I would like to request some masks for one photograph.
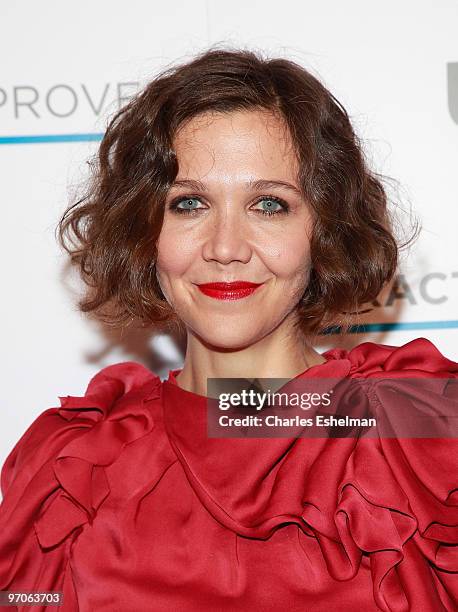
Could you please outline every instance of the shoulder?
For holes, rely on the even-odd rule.
[[[5,460],[1,474],[1,488],[3,496],[21,469],[28,477],[69,442],[92,429],[100,422],[128,417],[134,418],[144,412],[140,399],[149,400],[158,396],[161,380],[140,363],[128,361],[106,366],[90,379],[83,396],[58,396],[61,406],[48,408],[38,415],[19,439]]]
[[[350,350],[336,349],[329,350],[324,354],[331,359],[347,359],[350,363],[350,375],[357,377],[383,376],[388,373],[403,372],[407,375],[417,376],[422,374],[426,375],[448,375],[452,378],[458,376],[458,363],[444,355],[431,341],[423,337],[419,337],[399,346],[370,342],[363,342]]]
[[[370,342],[364,342],[349,351],[336,351],[334,358],[346,360],[348,369],[348,385],[359,394],[366,395],[371,405],[371,415],[376,418],[379,436],[416,439],[415,446],[421,445],[420,438],[428,439],[423,444],[434,445],[433,439],[442,439],[441,444],[451,445],[458,436],[458,425],[456,417],[458,410],[458,363],[444,355],[430,340],[422,337],[410,341],[400,346],[395,346]],[[353,400],[351,394],[347,394],[349,406]]]
[[[58,396],[60,406],[46,409],[33,421],[17,442],[5,460],[1,472],[1,490],[3,497],[0,515],[0,523],[18,503],[33,499],[39,505],[53,492],[53,503],[58,503],[59,494],[65,492],[67,516],[79,514],[79,519],[88,520],[94,513],[93,500],[99,498],[100,505],[107,484],[100,470],[115,461],[126,445],[148,433],[154,427],[155,415],[154,403],[159,404],[161,383],[160,378],[138,362],[128,361],[106,366],[90,379],[83,396]],[[47,538],[43,535],[43,544]]]

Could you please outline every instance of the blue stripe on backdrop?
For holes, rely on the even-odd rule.
[[[78,142],[99,141],[103,138],[103,133],[76,133],[74,134],[55,134],[35,135],[13,136],[0,136],[0,145],[23,144],[50,143],[67,142]]]
[[[440,329],[458,329],[458,320],[446,320],[442,321],[437,321],[400,322],[374,323],[370,323],[351,326],[348,333],[362,333],[388,331],[398,331],[421,330],[431,329],[435,330]],[[324,335],[335,334],[340,333],[341,328],[337,326],[338,327],[331,327],[321,333]]]

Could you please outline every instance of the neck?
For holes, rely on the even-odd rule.
[[[312,348],[303,337],[290,327],[280,325],[275,331],[260,340],[245,347],[232,349],[213,347],[188,329],[187,334],[187,348],[183,368],[176,377],[177,382],[181,388],[202,395],[207,395],[207,378],[243,378],[247,379],[264,378],[294,378],[310,367],[326,362],[325,358]]]

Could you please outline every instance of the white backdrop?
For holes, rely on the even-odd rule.
[[[399,345],[421,335],[432,340],[446,356],[458,360],[458,264],[455,238],[458,224],[456,177],[458,146],[458,9],[457,1],[393,0],[373,4],[359,0],[307,0],[211,2],[202,0],[155,3],[144,0],[61,3],[56,0],[42,0],[32,3],[1,4],[0,143],[2,216],[1,233],[3,290],[2,309],[2,373],[0,463],[32,420],[47,407],[59,406],[58,395],[83,395],[90,377],[107,364],[133,359],[144,363],[163,378],[170,367],[181,367],[182,353],[168,337],[136,333],[122,338],[111,336],[76,312],[77,279],[69,277],[65,259],[54,238],[54,228],[74,186],[84,177],[87,157],[94,152],[108,117],[138,89],[167,64],[189,59],[197,52],[214,44],[247,47],[294,59],[317,74],[346,107],[376,169],[399,180],[404,206],[410,202],[425,229],[401,267],[402,291],[386,296],[367,318],[367,333],[323,337],[322,350],[338,345],[350,347],[366,340]]]

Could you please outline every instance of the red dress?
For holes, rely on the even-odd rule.
[[[48,408],[33,422],[7,457],[0,477],[4,501],[0,507],[0,590],[64,591],[63,607],[46,609],[83,612],[242,611],[395,611],[433,612],[458,610],[458,445],[456,439],[364,439],[360,438],[220,439],[206,437],[206,398],[178,387],[173,370],[164,382],[141,364],[126,362],[105,367],[91,379],[84,397],[60,396],[61,407]],[[334,349],[323,354],[327,362],[310,368],[299,376],[374,378],[382,376],[458,378],[458,363],[444,357],[430,341],[420,337],[399,347],[366,342],[349,351]],[[436,391],[421,400],[437,405],[454,400]],[[16,608],[31,611],[44,610],[39,605]]]

